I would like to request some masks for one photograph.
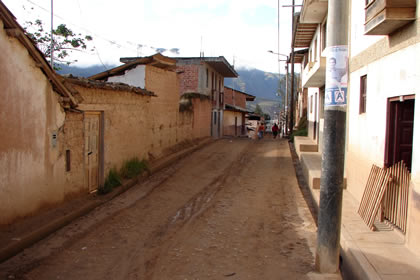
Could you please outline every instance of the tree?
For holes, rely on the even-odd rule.
[[[265,113],[263,114],[264,120],[267,120],[265,121],[270,120],[271,120],[271,116],[267,113]]]
[[[87,41],[91,41],[92,37],[88,35],[83,37],[82,34],[76,34],[64,24],[60,24],[57,28],[53,30],[53,61],[60,63],[64,63],[68,65],[78,61],[76,60],[71,60],[69,56],[72,51],[82,51],[87,50]],[[37,46],[46,58],[51,58],[51,33],[44,30],[42,21],[38,19],[34,22],[30,21],[26,22],[24,29],[27,35],[35,42]],[[54,70],[60,70],[58,64],[54,64]],[[94,51],[93,47],[90,51]]]
[[[259,115],[262,116],[263,116],[263,111],[259,104],[257,104],[255,109],[254,112],[254,113]]]

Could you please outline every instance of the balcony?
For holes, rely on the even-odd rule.
[[[326,60],[326,59],[327,58],[320,56],[322,57],[318,57],[318,60],[314,62],[308,62],[302,73],[302,83],[303,87],[322,87],[325,83]]]
[[[328,0],[304,0],[303,5],[300,17],[300,21],[303,23],[321,23],[325,17],[327,13],[328,7]]]
[[[415,20],[416,18],[416,0],[369,0],[365,8],[365,35],[386,35],[390,34],[401,27]]]

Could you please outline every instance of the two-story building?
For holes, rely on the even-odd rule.
[[[420,139],[420,108],[416,106],[417,92],[420,88],[419,76],[420,70],[419,2],[415,0],[398,1],[386,0],[369,0],[365,1],[349,1],[348,60],[347,120],[346,127],[345,168],[346,188],[344,196],[343,212],[347,214],[343,219],[344,223],[342,236],[345,240],[342,244],[343,251],[351,251],[362,269],[355,274],[367,276],[368,270],[373,271],[381,278],[391,274],[404,279],[417,279],[409,268],[417,265],[420,252],[420,149],[418,144]],[[318,188],[321,169],[321,157],[322,141],[325,74],[325,50],[326,44],[328,1],[316,0],[305,0],[294,33],[295,47],[309,48],[308,55],[304,57],[302,73],[302,86],[308,91],[308,116],[309,124],[308,139],[299,139],[301,146],[307,148],[308,140],[315,141],[318,153],[308,153],[300,158],[310,186],[316,186],[312,176],[316,174]],[[407,191],[399,187],[386,187],[385,194],[386,200],[381,200],[381,207],[376,221],[386,229],[372,232],[364,225],[359,225],[357,210],[362,200],[369,178],[372,165],[387,168],[402,160],[410,172],[410,179],[406,182],[409,186]],[[396,182],[398,176],[393,176],[389,182]]]
[[[328,1],[319,0],[317,1],[305,1],[299,16],[295,16],[295,28],[293,34],[294,48],[306,50],[300,53],[304,56],[298,56],[301,60],[294,63],[301,62],[301,85],[300,92],[307,93],[307,108],[308,130],[308,137],[314,140],[317,146],[317,150],[321,152],[322,144],[321,146],[323,131],[323,112],[326,64],[326,60],[324,51],[326,46],[326,21],[328,5]]]
[[[209,97],[211,101],[211,111],[209,127],[210,135],[215,138],[223,137],[223,130],[224,94],[224,78],[234,78],[239,76],[234,69],[224,57],[220,56],[221,57],[189,57],[175,58],[177,62],[177,69],[180,73],[180,89],[181,94],[196,93]]]
[[[349,35],[349,71],[350,85],[348,93],[349,102],[348,111],[346,161],[346,174],[348,182],[348,190],[360,201],[372,164],[382,167],[388,167],[402,160],[411,172],[411,178],[408,204],[403,202],[404,198],[400,195],[391,203],[402,209],[400,213],[408,213],[397,218],[406,220],[407,227],[396,226],[400,232],[404,234],[406,246],[416,253],[420,254],[420,109],[417,103],[420,86],[420,45],[419,0],[392,1],[366,0],[368,1],[351,1],[351,31]],[[389,223],[395,223],[390,219]]]
[[[245,115],[251,112],[246,109],[246,102],[255,100],[255,96],[246,93],[229,87],[224,86],[224,105],[225,107],[223,117],[223,136],[242,136],[247,134],[245,126]]]

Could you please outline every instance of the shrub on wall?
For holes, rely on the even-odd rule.
[[[112,168],[109,172],[105,180],[105,182],[103,186],[98,188],[98,193],[101,194],[105,194],[110,192],[116,187],[120,186],[121,184],[121,178],[116,169],[117,168]]]
[[[112,168],[109,172],[105,180],[104,185],[98,188],[98,194],[106,194],[110,192],[115,188],[122,184],[122,179],[131,179],[143,173],[144,171],[149,170],[148,164],[146,160],[140,160],[136,157],[131,159],[124,162],[119,172],[118,172],[116,168]]]
[[[125,162],[120,170],[120,174],[122,178],[129,179],[133,178],[141,174],[143,171],[148,170],[148,166],[146,161],[144,160],[141,161],[136,157],[133,158]]]

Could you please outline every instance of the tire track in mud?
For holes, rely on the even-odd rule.
[[[250,156],[248,148],[254,143],[249,141],[247,145],[243,150],[221,174],[203,188],[200,192],[196,194],[184,205],[177,210],[174,216],[169,219],[165,225],[164,225],[149,238],[145,243],[151,249],[156,248],[148,258],[146,268],[146,275],[147,279],[152,279],[156,265],[159,259],[160,252],[162,251],[162,244],[169,240],[184,226],[195,219],[199,218],[207,211],[212,208],[214,200],[212,199],[226,186],[226,182],[240,166],[241,167]]]
[[[219,192],[232,169],[243,161],[244,154],[251,142],[244,140],[233,143],[228,140],[221,140],[183,159],[174,166],[159,173],[158,177],[152,177],[138,187],[129,190],[88,217],[84,217],[50,237],[46,242],[41,242],[15,258],[6,266],[11,275],[15,275],[16,279],[149,279],[147,275],[153,271],[155,256],[159,256],[159,247],[162,242],[170,238],[173,232],[184,224],[210,207],[214,196]],[[137,192],[144,192],[144,186],[152,189],[147,195],[140,199],[136,199]],[[44,250],[50,250],[47,255]],[[175,220],[176,212],[179,217]]]

